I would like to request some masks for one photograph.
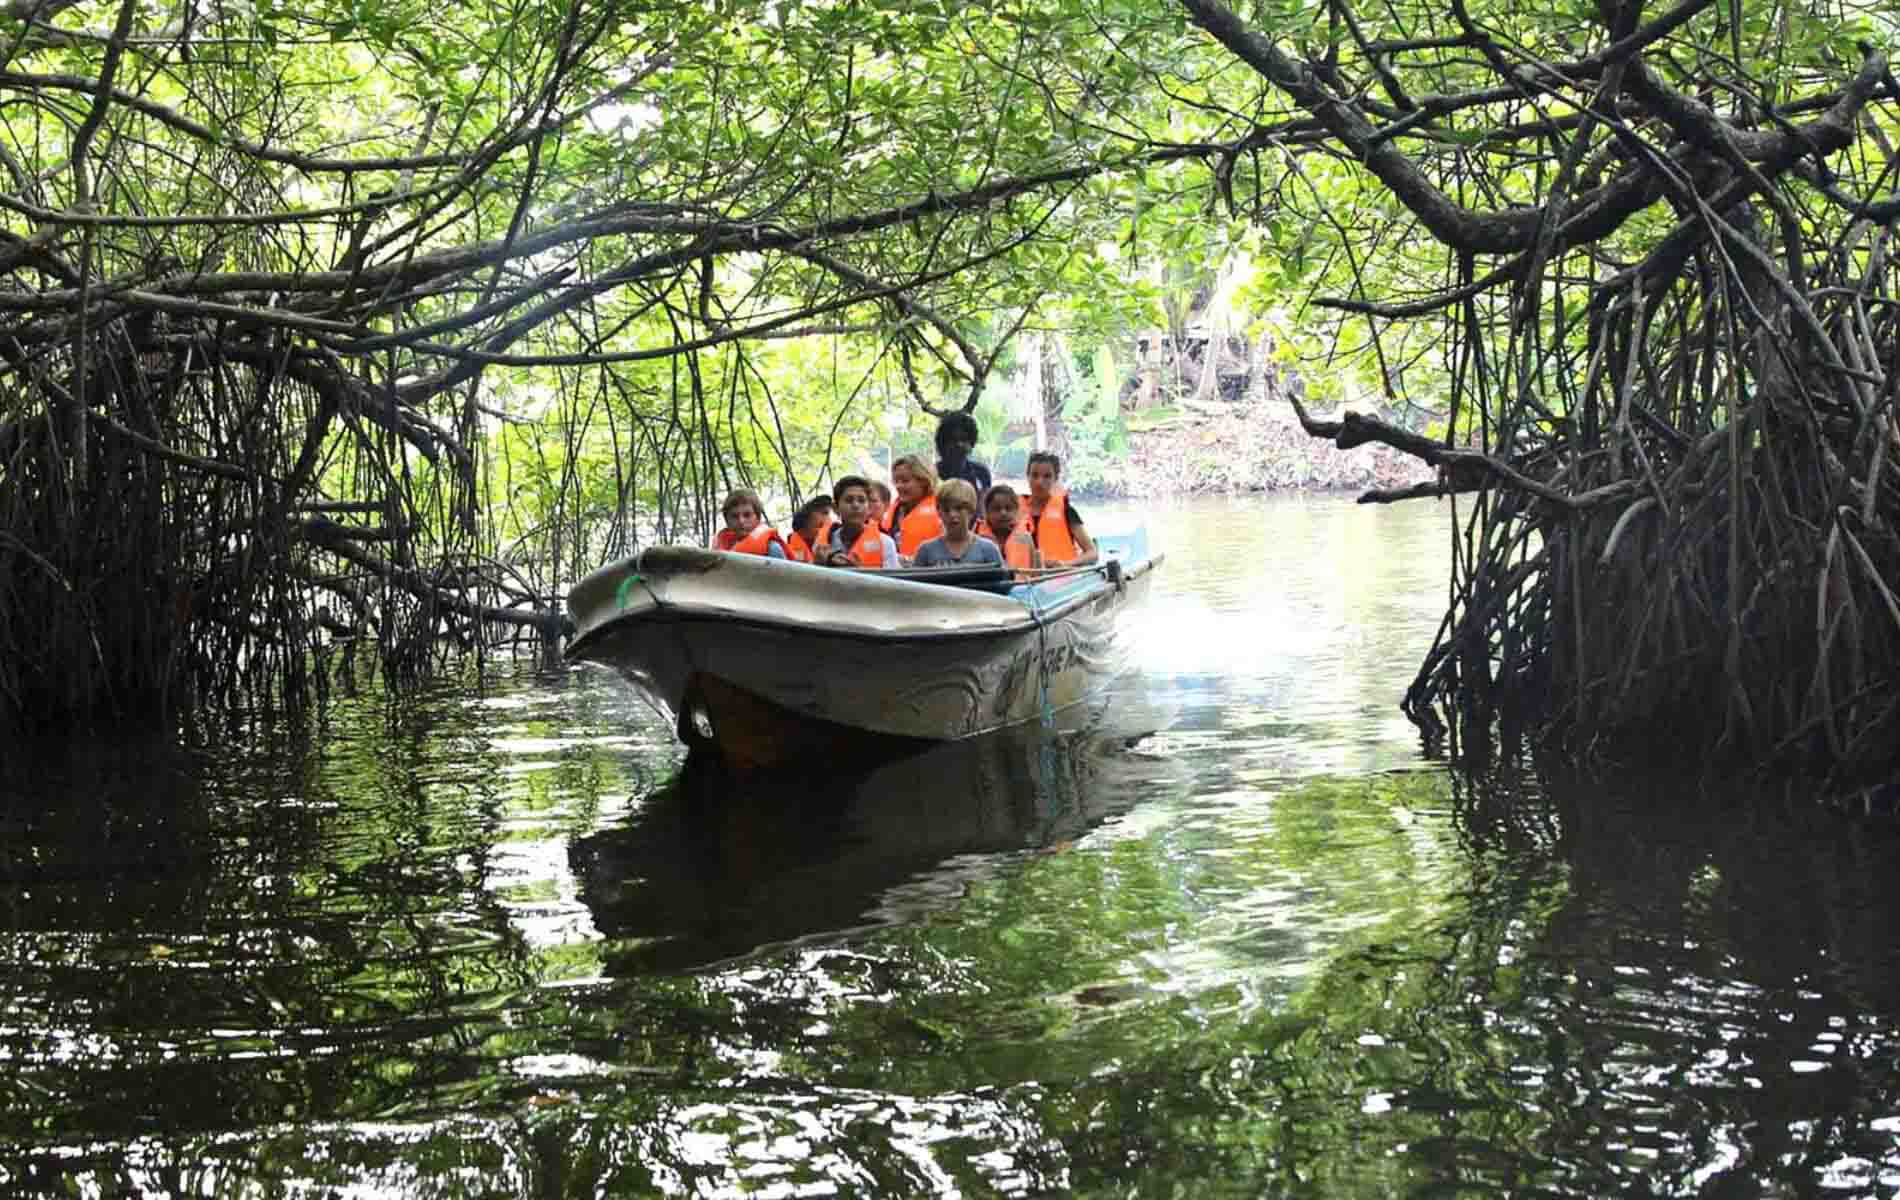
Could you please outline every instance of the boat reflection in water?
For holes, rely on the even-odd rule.
[[[694,756],[622,825],[576,840],[569,853],[583,899],[610,946],[607,970],[616,975],[693,968],[795,941],[921,918],[1018,855],[1054,851],[1162,787],[1174,767],[1140,747],[1156,718],[1130,686],[1112,694],[1119,702],[1093,712],[1086,728],[1059,729],[1033,724],[939,745],[868,771],[828,773],[819,769],[784,775],[729,772],[712,756]]]

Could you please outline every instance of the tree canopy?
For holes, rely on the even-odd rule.
[[[0,606],[13,650],[0,691],[12,713],[109,710],[262,678],[298,691],[319,601],[375,635],[393,665],[425,662],[446,623],[470,639],[545,617],[561,580],[629,539],[697,528],[715,491],[756,476],[791,498],[823,480],[841,441],[893,393],[924,412],[975,405],[1021,331],[1141,324],[1167,263],[1200,265],[1239,246],[1268,266],[1255,286],[1294,308],[1305,345],[1371,364],[1393,394],[1424,392],[1444,414],[1442,439],[1362,420],[1316,431],[1400,445],[1442,469],[1417,495],[1479,494],[1470,570],[1414,706],[1569,678],[1583,718],[1594,679],[1641,720],[1670,694],[1628,704],[1638,661],[1580,662],[1562,634],[1603,604],[1653,608],[1642,660],[1744,661],[1759,644],[1743,613],[1834,586],[1850,599],[1859,649],[1895,639],[1892,435],[1887,235],[1896,216],[1891,14],[1877,4],[1432,2],[1147,0],[609,5],[595,2],[109,4],[14,0],[0,16],[0,315]],[[1729,711],[1729,736],[1782,737],[1841,719],[1840,695],[1866,692],[1832,635],[1756,668],[1805,681]],[[1694,565],[1656,593],[1583,592],[1576,564],[1637,547]],[[1819,548],[1779,568],[1794,531]],[[1895,714],[1849,716],[1863,738]]]

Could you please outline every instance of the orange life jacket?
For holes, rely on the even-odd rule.
[[[792,561],[807,563],[813,563],[815,558],[812,548],[800,533],[794,531],[785,540],[786,553]]]
[[[1039,516],[1033,517],[1036,543],[1042,554],[1044,565],[1053,566],[1072,562],[1079,558],[1081,553],[1070,533],[1067,520],[1066,491],[1055,488]]]
[[[1014,526],[1009,536],[999,542],[994,532],[983,519],[979,518],[974,527],[979,534],[998,545],[1006,564],[1017,572],[1016,578],[1020,581],[1025,581],[1029,578],[1026,572],[1042,566],[1034,541],[1021,524]]]
[[[775,528],[761,522],[751,533],[742,537],[735,530],[721,529],[715,540],[715,548],[731,552],[767,556],[769,544],[777,542],[783,551],[786,545]]]
[[[1025,570],[1042,565],[1037,561],[1037,548],[1035,542],[1024,530],[1017,528],[1000,546],[1006,563],[1014,568]]]
[[[823,525],[818,532],[816,541],[812,544],[814,548],[828,545],[831,540],[833,530],[839,523],[836,515],[827,516]]]
[[[863,526],[857,539],[847,552],[847,556],[854,565],[874,568],[884,566],[882,547],[883,531],[871,524]]]
[[[894,534],[900,554],[907,557],[914,557],[918,548],[925,542],[943,535],[944,530],[934,497],[926,496],[915,504],[898,522],[899,533]]]

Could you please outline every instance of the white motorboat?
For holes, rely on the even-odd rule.
[[[689,747],[717,750],[732,766],[823,765],[840,755],[877,757],[911,745],[965,738],[1030,721],[1051,721],[1100,693],[1128,659],[1119,640],[1119,618],[1142,598],[1158,562],[1140,536],[1101,538],[1102,562],[1090,567],[1053,570],[1023,582],[1003,567],[878,570],[832,568],[688,547],[654,547],[591,573],[571,590],[568,603],[576,628],[567,657],[610,665],[636,686],[670,721]]]

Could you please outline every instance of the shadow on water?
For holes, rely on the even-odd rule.
[[[214,870],[219,838],[210,815],[203,760],[160,739],[140,738],[61,745],[15,744],[0,751],[0,901],[11,900],[15,922],[27,905],[36,923],[49,930],[83,931],[182,926],[205,920],[212,903],[206,884]],[[13,924],[0,915],[0,938]],[[0,976],[5,974],[7,957],[0,954]]]
[[[1412,1178],[1481,1180],[1501,1190],[1571,1195],[1900,1195],[1900,952],[1890,921],[1900,909],[1900,826],[1851,820],[1818,806],[1811,788],[1647,773],[1584,774],[1555,765],[1530,778],[1453,779],[1455,827],[1470,872],[1451,919],[1436,929],[1339,957],[1326,972],[1324,1022],[1378,1050],[1373,1071],[1333,1052],[1334,1070],[1362,1079],[1358,1095],[1404,1149]]]
[[[613,947],[606,968],[614,976],[699,967],[770,947],[911,919],[953,899],[971,873],[997,869],[1009,855],[1056,848],[1142,799],[1146,787],[1096,787],[1103,766],[1112,760],[1124,784],[1145,760],[1157,778],[1165,766],[1130,749],[1141,735],[1098,728],[1057,733],[1028,727],[946,744],[865,771],[734,776],[712,759],[690,758],[675,777],[647,797],[627,822],[574,840],[569,857],[595,925]]]
[[[1900,822],[1847,815],[1819,803],[1813,785],[1740,779],[1720,781],[1654,772],[1582,773],[1555,763],[1538,772],[1536,789],[1528,794],[1508,780],[1461,781],[1460,838],[1478,861],[1505,858],[1561,862],[1574,904],[1554,914],[1546,936],[1575,957],[1587,950],[1609,958],[1635,942],[1673,952],[1680,961],[1665,970],[1703,969],[1731,977],[1825,984],[1873,1015],[1900,1017],[1900,946],[1888,923],[1900,906]],[[1612,947],[1595,944],[1604,911],[1623,913],[1631,928]]]

